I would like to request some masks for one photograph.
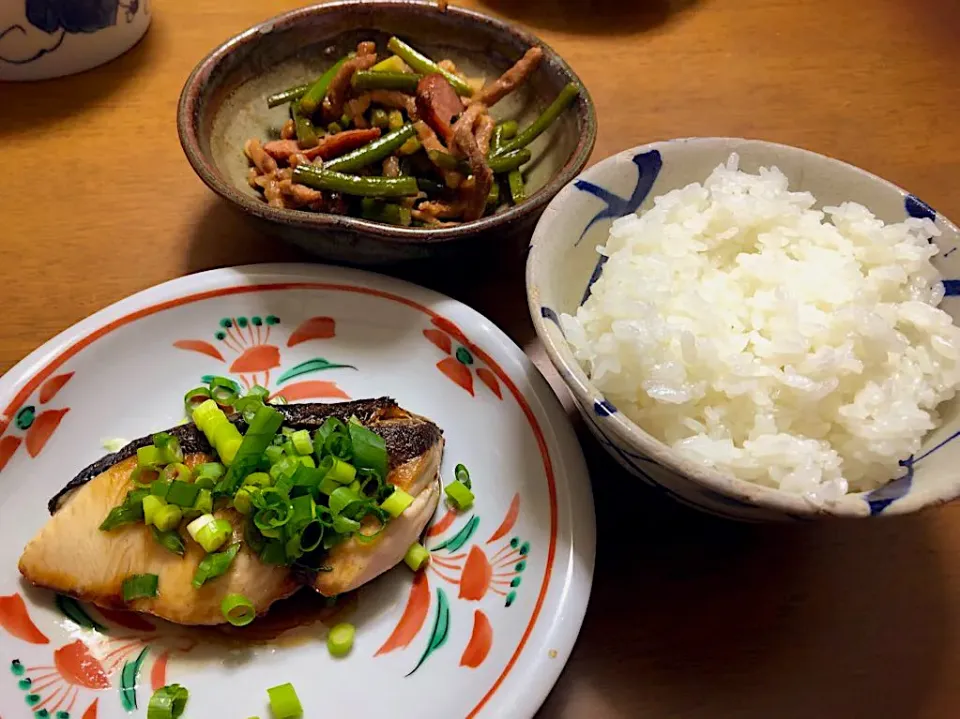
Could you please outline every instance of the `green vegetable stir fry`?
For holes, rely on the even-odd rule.
[[[477,219],[527,198],[523,168],[533,157],[528,147],[575,101],[581,90],[576,84],[567,85],[543,113],[527,127],[521,129],[513,119],[497,123],[488,110],[525,82],[537,68],[544,52],[534,46],[498,79],[488,83],[467,77],[449,60],[433,61],[394,36],[387,42],[387,56],[381,60],[374,42],[365,41],[314,80],[267,97],[268,107],[289,105],[290,116],[277,141],[248,140],[244,148],[251,165],[248,181],[273,207],[353,215],[376,222],[405,226],[438,227]]]

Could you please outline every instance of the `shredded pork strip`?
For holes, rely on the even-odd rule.
[[[481,152],[486,156],[489,152],[491,139],[495,126],[495,120],[488,114],[482,114],[477,122],[475,129],[475,137]]]
[[[484,214],[487,198],[493,183],[493,173],[487,162],[485,153],[481,152],[480,148],[474,135],[474,125],[487,111],[486,106],[479,103],[472,103],[456,122],[453,128],[454,139],[457,145],[466,156],[474,178],[474,187],[466,194],[467,205],[463,216],[465,221],[477,220]]]
[[[295,124],[293,119],[288,119],[284,124],[282,128],[280,133],[281,139],[287,140],[295,138],[296,134],[295,129]]]
[[[505,96],[512,92],[524,82],[536,70],[543,56],[543,51],[539,46],[533,46],[515,64],[496,80],[490,83],[469,99],[470,103],[482,104],[491,107]]]
[[[392,155],[386,158],[385,158],[382,164],[383,176],[391,178],[396,178],[400,176],[400,168],[399,157]]]
[[[385,107],[393,109],[398,109],[406,111],[410,121],[416,121],[418,118],[418,112],[416,102],[413,96],[398,91],[382,90],[374,90],[369,93],[372,103]]]
[[[244,145],[244,151],[246,155],[254,164],[261,174],[268,174],[277,170],[277,164],[273,157],[266,153],[262,144],[256,139],[250,139]]]
[[[371,105],[372,99],[370,93],[364,93],[346,102],[345,107],[345,113],[349,116],[354,127],[358,129],[365,129],[370,127],[364,115]]]
[[[363,42],[358,45],[358,52],[357,56],[345,62],[340,68],[330,83],[323,101],[323,116],[329,122],[338,121],[343,113],[343,109],[346,98],[351,88],[351,80],[354,73],[359,70],[366,70],[376,63],[377,59],[374,42]]]

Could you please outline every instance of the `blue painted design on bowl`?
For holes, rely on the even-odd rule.
[[[540,316],[553,322],[563,334],[563,329],[560,323],[557,313],[551,308],[547,306],[541,306],[540,311]]]
[[[926,218],[932,220],[936,220],[937,215],[936,211],[927,204],[912,194],[905,196],[904,203],[906,212],[910,217],[919,218]]]
[[[607,400],[603,399],[604,400],[598,400],[594,402],[594,413],[600,417],[606,417],[615,414],[617,411],[615,406]]]
[[[944,290],[945,296],[956,296],[960,295],[960,280],[943,280]]]
[[[606,203],[606,207],[594,216],[588,223],[581,233],[575,245],[579,243],[592,226],[603,219],[615,219],[635,212],[650,192],[663,164],[661,154],[656,149],[648,152],[635,155],[632,159],[638,170],[638,175],[635,187],[630,197],[625,199],[604,188],[585,180],[576,180],[573,185],[579,190],[594,195]]]

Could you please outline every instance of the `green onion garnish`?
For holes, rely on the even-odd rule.
[[[233,456],[228,462],[221,452],[221,459],[231,467],[217,487],[217,491],[231,496],[236,493],[246,475],[255,470],[267,448],[273,440],[283,421],[283,415],[269,405],[260,405],[245,434],[241,437]]]
[[[330,495],[328,503],[329,509],[335,516],[344,512],[353,505],[363,502],[359,496],[347,487],[341,486]]]
[[[207,554],[200,563],[195,573],[192,584],[195,588],[199,588],[206,582],[221,576],[227,572],[240,547],[240,543],[235,543],[223,552]]]
[[[264,455],[269,463],[272,465],[277,462],[285,456],[283,448],[277,445],[269,445],[264,452]]]
[[[138,467],[150,469],[156,469],[163,465],[163,453],[159,448],[153,445],[141,447],[137,450],[137,463]]]
[[[225,473],[226,469],[223,465],[217,462],[201,463],[195,466],[192,473],[195,480],[208,479],[216,481],[220,479]]]
[[[468,490],[472,490],[472,486],[469,472],[465,465],[461,464],[457,464],[454,471],[455,479],[465,486]]]
[[[444,490],[447,495],[456,508],[462,511],[468,509],[474,503],[474,494],[461,482],[457,480],[445,486]]]
[[[236,384],[228,378],[222,377],[213,377],[210,382],[210,397],[222,407],[232,407],[234,402],[238,396],[238,389]]]
[[[210,398],[210,390],[206,387],[198,387],[187,392],[184,396],[184,404],[187,415],[192,416],[193,410]]]
[[[158,576],[154,574],[137,574],[129,577],[122,582],[122,596],[124,602],[128,602],[142,598],[152,598],[157,596],[158,590]]]
[[[152,695],[147,708],[147,719],[177,719],[183,714],[189,695],[187,690],[179,684],[172,684],[160,688]]]
[[[429,561],[430,555],[427,549],[421,543],[414,543],[408,549],[404,557],[404,561],[411,570],[415,572],[420,570]]]
[[[388,456],[384,438],[356,422],[349,422],[349,433],[352,449],[352,463],[359,470],[368,470],[376,473],[382,478],[387,477],[388,465]]]
[[[171,482],[157,479],[151,483],[150,491],[153,495],[165,500],[171,486]]]
[[[356,477],[356,468],[352,465],[336,457],[331,454],[324,457],[318,468],[322,472],[325,477],[329,478],[338,483],[348,485],[353,482]]]
[[[232,535],[233,531],[232,525],[227,520],[215,518],[212,514],[203,514],[188,525],[187,530],[191,537],[209,553],[214,552],[222,547]]]
[[[195,484],[177,480],[172,482],[167,493],[166,498],[167,503],[176,505],[185,508],[193,508],[201,489]]]
[[[414,497],[405,491],[396,488],[394,492],[381,503],[380,507],[394,518],[398,517],[414,502]]]
[[[193,481],[193,472],[183,463],[178,462],[165,465],[160,474],[160,479],[170,481],[179,480],[185,482]]]
[[[177,528],[183,517],[181,508],[175,505],[169,505],[169,504],[158,509],[154,515],[153,524],[157,530],[168,532]]]
[[[309,431],[304,429],[295,431],[290,437],[290,439],[296,452],[301,455],[310,455],[313,451],[313,446]]]
[[[205,435],[209,443],[213,446],[223,463],[228,466],[232,463],[242,441],[242,437],[237,429],[230,422],[215,400],[210,399],[197,406],[193,411],[192,416],[197,426]]]
[[[145,466],[136,466],[130,476],[130,480],[134,483],[144,485],[149,484],[156,480],[161,475],[158,471]]]
[[[144,517],[142,503],[143,498],[150,492],[146,489],[136,489],[129,492],[122,504],[112,509],[98,528],[103,531],[109,531],[118,527],[142,521]]]
[[[147,494],[142,500],[143,515],[145,524],[150,525],[154,524],[156,513],[168,504],[162,499],[152,494]]]
[[[267,689],[271,710],[276,719],[295,719],[302,716],[303,712],[302,706],[294,688],[291,682]]]
[[[170,434],[165,432],[161,432],[153,435],[153,444],[160,453],[161,462],[165,464],[182,462],[183,457],[183,453],[178,439]]]
[[[155,541],[169,551],[180,556],[184,556],[186,549],[182,538],[178,532],[170,530],[162,531],[156,526],[152,526],[151,528]],[[176,507],[172,508],[178,511]]]
[[[242,514],[249,515],[253,508],[253,495],[259,491],[254,487],[245,487],[240,488],[232,501],[235,509]]]
[[[256,617],[256,612],[253,603],[247,598],[241,594],[229,594],[223,600],[221,604],[221,610],[224,617],[231,625],[239,627],[245,626],[251,623]]]
[[[343,622],[336,625],[330,629],[327,638],[327,646],[331,655],[335,657],[342,657],[349,653],[353,645],[355,636],[355,628],[353,624]]]

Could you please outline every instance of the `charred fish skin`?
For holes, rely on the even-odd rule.
[[[381,398],[338,403],[275,404],[271,406],[283,414],[285,425],[295,429],[315,429],[332,416],[346,423],[353,416],[366,426],[375,425],[377,433],[383,437],[386,444],[391,467],[401,464],[427,451],[442,435],[440,428],[430,420],[405,412],[390,396]],[[48,501],[48,511],[52,515],[61,508],[71,493],[114,465],[135,455],[138,449],[152,444],[153,433],[132,441],[116,452],[105,456],[83,469]],[[178,439],[185,454],[213,452],[205,436],[194,424],[190,423],[164,430]],[[243,433],[248,428],[241,415],[235,413],[229,420]]]

